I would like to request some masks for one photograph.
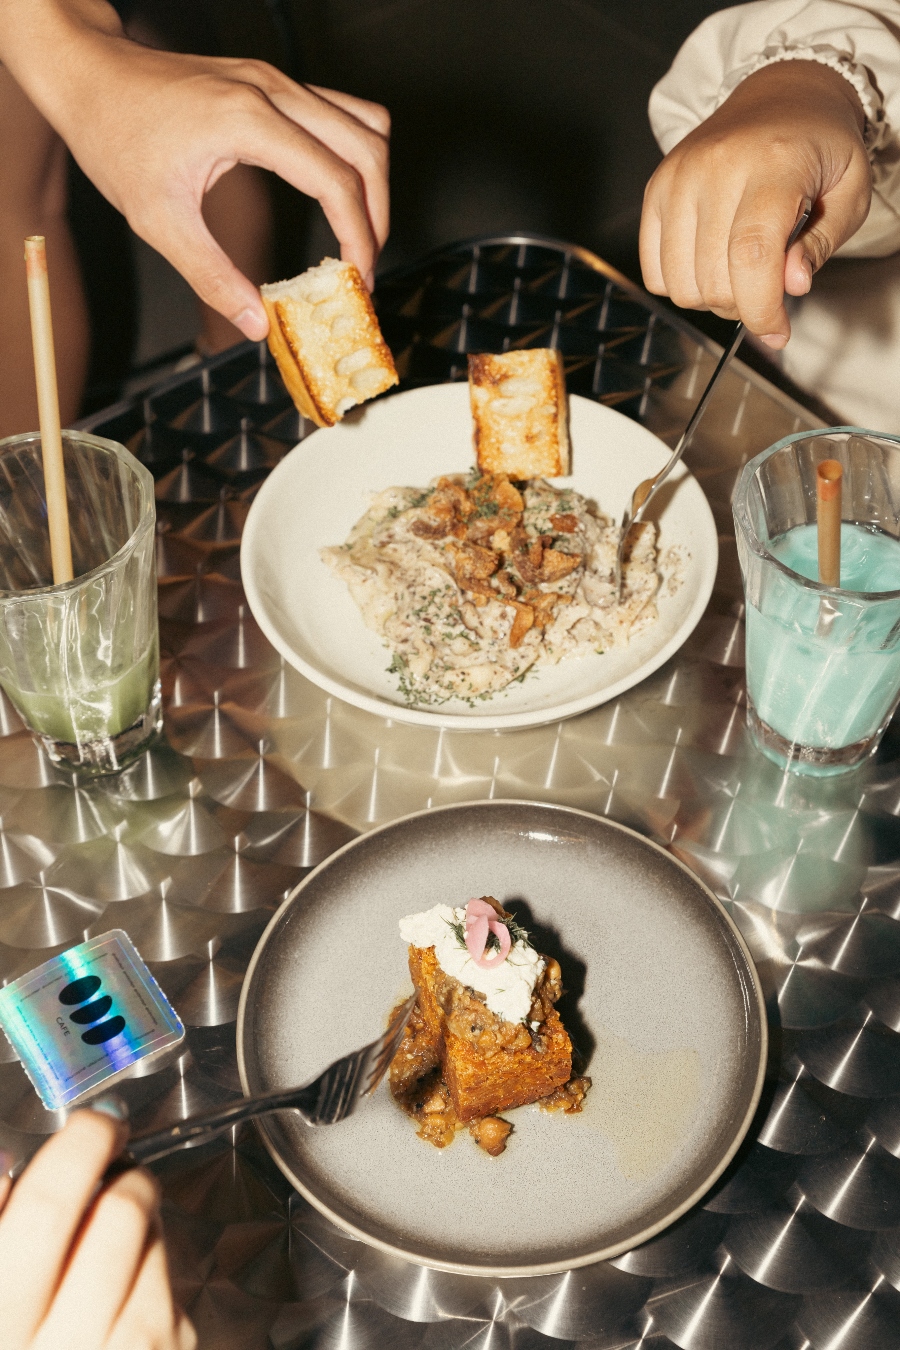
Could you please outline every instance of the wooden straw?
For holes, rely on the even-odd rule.
[[[820,582],[827,586],[840,587],[841,518],[843,469],[840,461],[829,459],[818,463],[816,474],[818,537],[818,566]]]
[[[39,414],[43,467],[47,505],[53,580],[56,585],[73,580],[73,572],[57,384],[45,242],[44,236],[34,236],[25,239],[25,255]]]

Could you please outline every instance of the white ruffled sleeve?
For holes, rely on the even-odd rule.
[[[841,3],[837,0],[757,0],[712,14],[686,39],[671,68],[651,93],[649,112],[654,135],[665,153],[713,113],[746,76],[776,61],[811,60],[827,65],[843,76],[857,92],[866,117],[865,140],[873,167],[873,201],[867,221],[839,251],[841,256],[885,256],[900,250],[900,0],[874,0],[870,3]]]

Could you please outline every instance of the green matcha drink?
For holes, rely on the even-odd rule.
[[[155,563],[155,501],[152,475],[122,446],[84,432],[63,432],[63,441],[74,581],[52,585],[39,435],[28,435],[0,440],[0,684],[51,760],[86,777],[117,772],[144,750],[161,726]]]
[[[74,745],[115,738],[135,725],[144,715],[153,698],[158,676],[158,650],[155,642],[144,658],[118,676],[81,689],[71,685],[65,694],[22,689],[6,678],[0,678],[0,683],[26,724],[35,732],[52,741]]]
[[[862,622],[854,615],[839,612],[830,623],[820,623],[821,594],[811,590],[786,592],[764,613],[751,603],[746,613],[748,690],[759,717],[787,741],[811,747],[835,749],[862,741],[880,729],[900,694],[900,646],[885,646],[891,627],[888,614],[873,614]],[[844,522],[841,528],[841,590],[868,593],[900,591],[900,540]],[[804,578],[817,580],[817,526],[803,524],[768,545],[773,556]]]

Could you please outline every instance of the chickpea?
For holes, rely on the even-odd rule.
[[[422,1112],[426,1115],[443,1113],[446,1109],[447,1103],[440,1086],[426,1100],[422,1106]]]
[[[497,1117],[487,1117],[481,1120],[473,1122],[469,1127],[470,1132],[482,1149],[492,1156],[497,1156],[505,1150],[507,1138],[513,1127],[509,1122]]]

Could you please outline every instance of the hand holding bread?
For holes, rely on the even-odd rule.
[[[238,162],[273,171],[299,191],[318,200],[347,258],[371,286],[376,258],[388,234],[388,114],[382,106],[335,91],[298,84],[264,61],[202,57],[154,50],[127,39],[113,7],[95,0],[8,0],[0,30],[0,59],[38,110],[65,141],[81,167],[136,232],[179,270],[201,299],[256,341],[266,336],[268,320],[258,291],[230,260],[208,232],[201,210],[205,193]]]

